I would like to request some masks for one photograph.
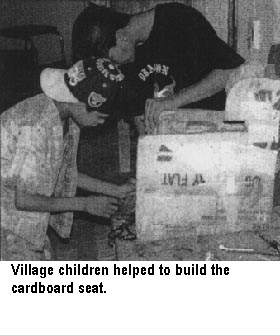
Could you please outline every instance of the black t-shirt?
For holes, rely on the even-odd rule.
[[[137,47],[136,52],[135,63],[123,66],[130,88],[134,87],[136,94],[131,94],[133,101],[127,105],[130,114],[133,113],[134,115],[143,114],[146,99],[154,96],[154,92],[157,92],[157,96],[166,96],[166,94],[175,93],[189,86],[198,82],[215,69],[229,69],[236,68],[245,61],[239,55],[217,36],[215,31],[210,24],[199,11],[193,8],[179,3],[158,4],[155,9],[154,24],[148,39],[142,45]],[[186,107],[193,108],[199,108],[224,110],[225,98],[224,91],[211,97],[189,105]]]

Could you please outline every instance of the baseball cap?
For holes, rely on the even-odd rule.
[[[71,68],[67,70],[47,68],[42,71],[40,77],[40,83],[42,91],[49,97],[60,102],[68,102],[73,103],[82,102],[86,104],[89,111],[92,110],[100,110],[100,111],[110,115],[114,110],[113,105],[116,101],[124,79],[124,76],[120,69],[108,59],[102,58],[89,57],[74,64]]]

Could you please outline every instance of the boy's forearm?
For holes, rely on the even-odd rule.
[[[82,197],[64,198],[60,198],[48,197],[36,195],[32,195],[22,192],[17,191],[16,198],[16,205],[17,209],[24,211],[43,212],[52,212],[83,211],[85,207],[85,199],[87,198]]]
[[[82,173],[78,173],[78,187],[91,192],[103,194],[105,195],[116,196],[118,195],[118,186],[107,182],[102,181],[98,179],[90,177]]]
[[[183,106],[203,99],[211,96],[219,92],[225,88],[228,79],[230,75],[230,73],[234,70],[230,69],[226,70],[216,69],[211,72],[208,76],[203,79],[198,83],[186,88],[182,90],[174,96],[174,103],[176,109]]]

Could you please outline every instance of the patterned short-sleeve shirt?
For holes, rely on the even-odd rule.
[[[5,232],[3,235],[14,241],[18,239],[23,240],[34,250],[42,250],[44,246],[48,224],[52,225],[62,237],[69,237],[72,224],[72,213],[64,213],[52,215],[48,213],[21,211],[17,209],[15,205],[16,189],[35,195],[40,195],[50,197],[71,197],[75,195],[77,180],[77,171],[76,156],[79,137],[79,127],[69,118],[69,131],[63,138],[63,126],[57,109],[53,101],[43,94],[39,94],[22,102],[2,113],[0,118],[1,122],[1,230]]]

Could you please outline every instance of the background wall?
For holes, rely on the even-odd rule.
[[[69,64],[71,60],[71,35],[73,23],[78,15],[87,5],[88,1],[82,0],[0,0],[0,27],[6,27],[14,25],[27,24],[38,24],[53,25],[57,27],[59,31],[63,34],[65,42],[65,50],[68,62]],[[45,36],[34,39],[39,52],[39,63],[47,63],[59,58],[59,45],[57,37],[51,36]],[[16,48],[21,47],[21,43],[14,43],[16,41],[4,39],[0,37],[0,49],[4,48]],[[95,2],[103,5],[109,2],[101,0]]]
[[[280,42],[280,1],[278,0],[272,0],[273,6],[274,15],[273,16],[273,42],[276,44]]]
[[[266,63],[269,50],[271,45],[273,41],[273,29],[275,18],[280,16],[274,8],[272,0],[237,0],[238,20],[237,18],[238,36],[238,50],[242,56],[251,61],[259,61],[262,63]],[[248,39],[251,35],[251,31],[252,23],[255,19],[260,21],[260,49],[253,49],[249,50],[248,45]]]

